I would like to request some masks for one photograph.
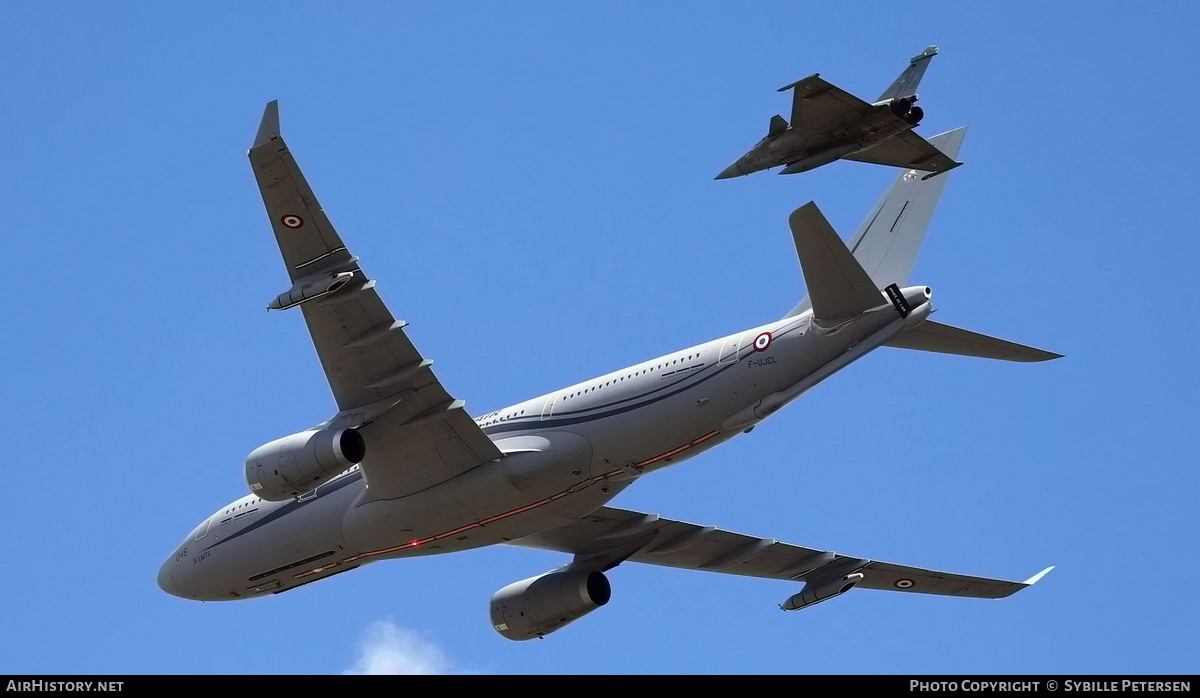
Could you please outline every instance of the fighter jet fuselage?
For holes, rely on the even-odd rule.
[[[914,128],[923,114],[919,107],[912,106],[918,96],[874,104],[868,112],[851,112],[838,114],[833,121],[821,124],[805,124],[805,128],[790,127],[779,133],[765,137],[749,151],[716,177],[722,179],[745,175],[786,164],[780,174],[793,174],[807,171],[872,147],[902,132]]]

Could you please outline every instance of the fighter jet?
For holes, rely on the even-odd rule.
[[[785,165],[779,174],[793,174],[807,171],[840,159],[888,165],[927,172],[926,179],[961,165],[912,131],[925,114],[915,103],[918,99],[916,89],[938,47],[931,46],[910,60],[910,64],[883,94],[873,103],[868,103],[829,83],[816,74],[781,88],[780,92],[794,89],[791,124],[780,115],[771,117],[767,135],[747,153],[717,175],[715,179],[725,179]]]

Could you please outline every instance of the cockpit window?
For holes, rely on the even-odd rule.
[[[207,535],[212,516],[211,516],[197,527],[195,531],[194,540],[198,541]]]

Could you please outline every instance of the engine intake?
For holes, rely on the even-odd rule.
[[[300,432],[268,443],[254,450],[247,458],[245,465],[246,479],[251,491],[264,500],[279,501],[303,495],[362,461],[366,454],[365,441],[355,429],[322,429]]]
[[[504,638],[517,641],[540,637],[555,631],[607,603],[611,597],[611,586],[604,574],[597,571],[569,571],[550,572],[513,583],[495,593],[490,600],[490,613],[493,626]]]

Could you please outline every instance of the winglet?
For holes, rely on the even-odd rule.
[[[1031,586],[1040,580],[1055,568],[1055,566],[1050,566],[1023,582],[1024,586]]]
[[[279,137],[280,129],[278,106],[278,100],[273,100],[267,103],[261,122],[252,147],[259,147],[277,139]]]

